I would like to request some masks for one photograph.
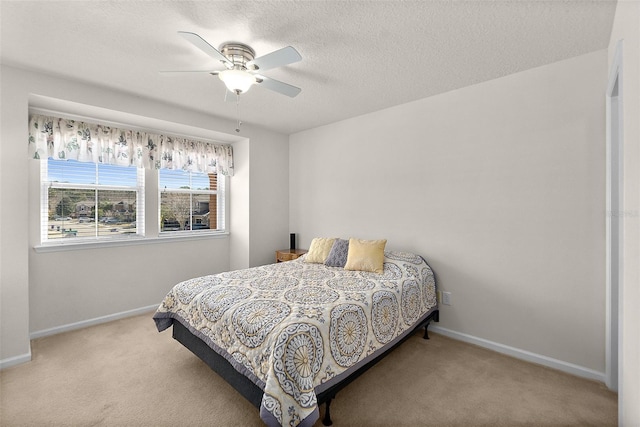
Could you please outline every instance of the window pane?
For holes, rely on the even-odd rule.
[[[53,188],[49,188],[48,193],[48,216],[46,226],[48,239],[53,239],[79,237],[95,237],[94,209],[95,205],[95,190],[89,190],[63,189]]]
[[[193,194],[193,206],[191,218],[191,221],[185,224],[185,229],[199,230],[204,229],[214,229],[217,227],[210,227],[210,202],[211,198],[215,199],[216,195],[204,194]]]
[[[100,236],[122,234],[134,234],[137,232],[136,221],[136,208],[137,200],[135,191],[103,190],[98,190],[98,215],[99,221],[96,233]]]
[[[185,224],[188,224],[191,211],[190,207],[191,201],[191,194],[163,192],[161,195],[161,208],[160,223],[161,231],[174,231],[183,230]]]
[[[85,190],[49,188],[49,212],[47,224],[47,239],[72,238],[94,238],[107,235],[112,236],[126,234],[133,234],[137,233],[136,220],[136,191],[97,190],[98,204],[98,216],[99,220],[96,224],[96,190]]]
[[[137,194],[144,188],[144,174],[135,168],[49,159],[42,173],[43,199],[47,209],[41,212],[42,237],[43,241],[65,238],[86,239],[94,239],[144,233],[144,211],[137,212],[137,206],[143,206],[144,193]],[[112,187],[129,187],[125,189],[116,189]]]
[[[216,174],[199,173],[195,172],[169,170],[161,169],[159,173],[160,203],[160,228],[162,232],[184,230],[188,231],[209,230],[218,230],[218,183]]]

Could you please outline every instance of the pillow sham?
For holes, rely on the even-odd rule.
[[[346,263],[344,267],[347,270],[353,270],[373,272],[379,274],[383,273],[384,255],[384,250],[386,243],[386,239],[378,240],[367,240],[350,238],[349,243],[348,254]]]
[[[310,245],[309,250],[304,259],[304,262],[311,263],[324,263],[327,258],[335,240],[335,238],[314,238]]]
[[[346,263],[347,259],[348,252],[349,246],[349,241],[344,239],[336,239],[325,261],[325,265],[332,267],[344,267]]]

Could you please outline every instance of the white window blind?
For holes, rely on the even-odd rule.
[[[41,162],[41,242],[58,243],[96,240],[129,238],[133,236],[144,236],[145,231],[144,210],[144,170],[139,168],[66,160],[50,159]]]

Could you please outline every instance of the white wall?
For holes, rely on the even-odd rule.
[[[30,356],[29,336],[28,285],[28,227],[16,226],[24,223],[28,207],[28,165],[26,159],[27,149],[19,143],[26,135],[25,131],[20,132],[9,123],[27,123],[27,94],[11,84],[9,73],[3,66],[0,70],[1,87],[0,132],[0,145],[1,149],[0,164],[0,224],[0,308],[0,360],[7,364],[29,360]],[[17,157],[23,157],[26,161],[13,161]]]
[[[234,143],[234,158],[242,159],[241,163],[236,163],[235,174],[232,181],[231,202],[235,213],[231,227],[231,270],[241,269],[275,262],[275,250],[288,247],[288,217],[289,195],[288,180],[289,174],[288,165],[289,145],[288,136],[274,133],[262,133],[259,140],[255,138]],[[245,191],[237,191],[238,185]]]
[[[29,359],[29,334],[157,304],[173,284],[186,278],[228,270],[231,266],[246,267],[250,264],[273,258],[273,253],[282,244],[270,230],[261,230],[265,223],[286,235],[288,231],[288,190],[271,192],[274,205],[285,207],[274,211],[254,211],[249,204],[240,201],[254,199],[263,204],[264,194],[252,196],[250,177],[255,182],[268,181],[270,169],[260,166],[254,171],[249,171],[251,146],[260,145],[257,153],[267,153],[272,146],[276,156],[269,161],[276,170],[288,169],[288,136],[246,125],[241,136],[224,133],[233,131],[235,124],[225,120],[99,87],[2,65],[2,120],[0,200],[1,260],[0,286],[1,312],[0,363],[4,366]],[[238,174],[232,178],[229,187],[232,192],[229,221],[230,237],[135,246],[41,253],[32,250],[40,238],[36,221],[38,212],[37,167],[27,156],[28,110],[30,104],[40,107],[60,104],[71,113],[81,114],[84,108],[103,118],[118,121],[118,117],[136,117],[148,123],[159,123],[163,130],[179,132],[183,128],[189,133],[239,145],[234,160]],[[104,117],[113,113],[116,117]]]
[[[289,170],[288,166],[289,146],[288,138],[278,134],[262,135],[257,143],[253,138],[250,145],[247,141],[234,143],[234,156],[243,159],[243,163],[237,166],[233,182],[234,187],[240,184],[249,191],[231,191],[232,205],[243,214],[233,216],[231,245],[232,261],[230,268],[233,270],[275,262],[275,250],[288,247],[289,198]]]
[[[289,149],[289,142],[288,137],[286,139],[276,138],[266,138],[259,143],[251,144],[250,168],[251,174],[251,199],[250,203],[251,219],[251,255],[250,262],[251,266],[262,265],[275,262],[275,250],[289,247],[289,167],[288,163]]]
[[[640,425],[640,361],[640,275],[640,228],[639,224],[640,200],[640,2],[618,0],[609,48],[609,70],[612,67],[617,43],[622,39],[622,74],[623,84],[621,94],[623,106],[623,150],[624,155],[623,174],[623,195],[624,211],[621,217],[623,221],[623,279],[621,295],[622,299],[622,326],[621,330],[622,342],[620,370],[623,374],[619,386],[619,421],[621,426],[631,426]]]
[[[230,202],[234,209],[234,214],[230,224],[230,253],[231,257],[230,270],[235,270],[250,267],[250,261],[250,176],[250,144],[247,140],[234,143],[234,176],[230,186]]]
[[[605,50],[292,135],[290,139],[290,224],[300,235],[301,247],[307,247],[314,236],[386,238],[390,249],[404,249],[423,255],[435,271],[439,288],[452,293],[452,306],[441,306],[440,327],[462,336],[470,336],[564,363],[591,377],[601,378],[605,368],[605,213],[605,122],[606,54]]]

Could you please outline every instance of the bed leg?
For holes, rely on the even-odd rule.
[[[428,335],[428,327],[430,323],[430,321],[425,324],[425,330],[423,339],[430,339]]]
[[[330,417],[330,405],[332,398],[330,398],[326,401],[325,406],[325,414],[322,423],[325,426],[330,426],[332,425],[332,421]]]

